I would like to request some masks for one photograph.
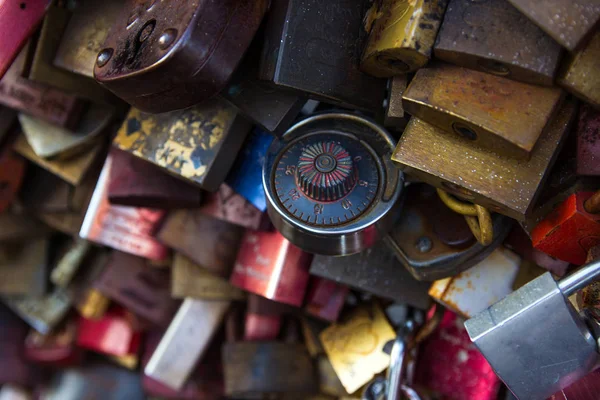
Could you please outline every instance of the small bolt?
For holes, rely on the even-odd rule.
[[[107,48],[102,50],[98,53],[97,60],[97,66],[101,68],[102,67],[106,65],[111,58],[114,52],[115,51],[111,48]]]
[[[159,47],[163,50],[167,49],[174,42],[176,37],[177,37],[177,30],[175,29],[170,28],[170,29],[165,30],[161,35],[158,41]]]
[[[417,241],[416,244],[417,249],[422,253],[426,253],[430,251],[432,248],[433,244],[430,238],[425,236],[421,236]]]

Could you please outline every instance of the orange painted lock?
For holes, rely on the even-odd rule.
[[[545,252],[556,258],[578,265],[585,264],[588,250],[600,243],[600,191],[594,192],[578,192],[571,195],[559,206],[542,220],[532,231],[532,241],[535,248]]]

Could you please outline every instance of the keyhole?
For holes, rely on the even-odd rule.
[[[156,25],[156,21],[157,20],[153,19],[146,22],[139,30],[135,40],[134,47],[127,61],[127,65],[130,66],[134,63],[141,48],[145,41],[147,41],[153,32]]]

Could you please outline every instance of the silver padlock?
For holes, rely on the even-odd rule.
[[[532,281],[464,323],[472,341],[479,349],[499,376],[518,399],[534,400],[547,398],[556,392],[570,385],[597,367],[600,360],[597,335],[586,324],[586,320],[579,315],[568,299],[569,296],[600,278],[600,259],[588,264],[570,275],[558,281],[548,272]]]

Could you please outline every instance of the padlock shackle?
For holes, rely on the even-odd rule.
[[[600,278],[600,260],[596,260],[589,263],[573,273],[557,282],[559,288],[563,294],[567,297],[589,285],[596,280]]]

